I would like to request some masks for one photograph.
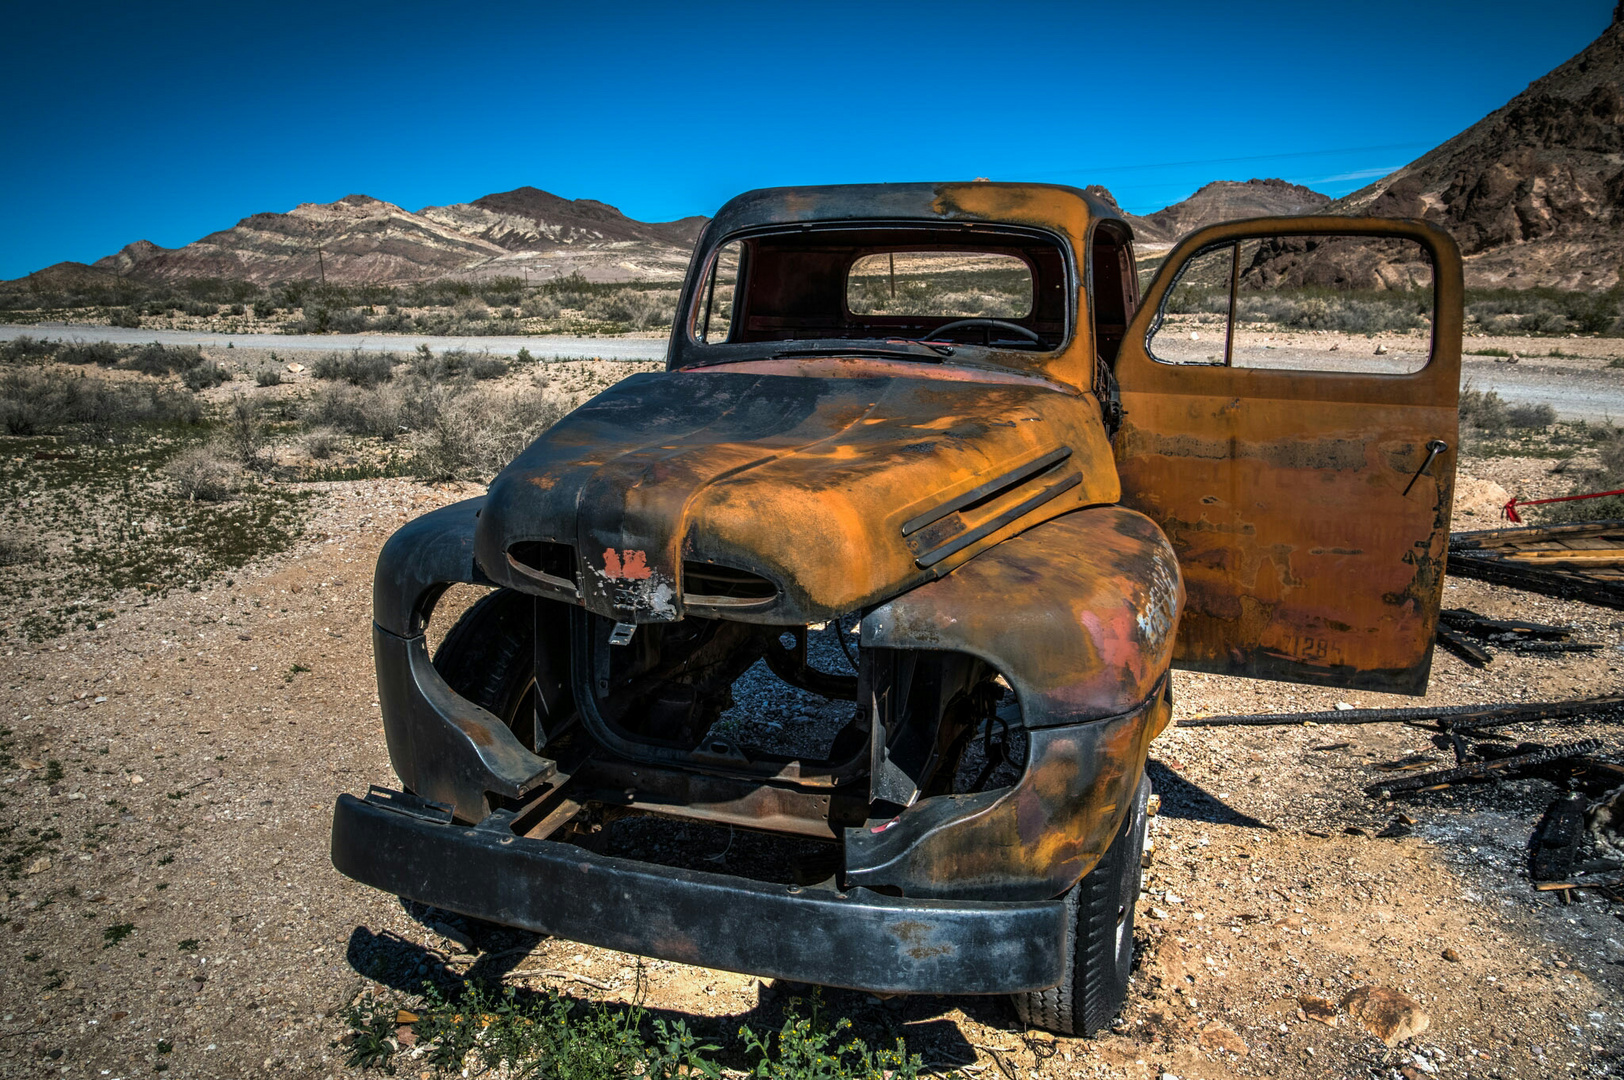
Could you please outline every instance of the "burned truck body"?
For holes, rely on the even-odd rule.
[[[339,798],[331,843],[335,866],[365,884],[471,916],[648,956],[880,993],[1009,994],[1031,1024],[1091,1034],[1115,1015],[1126,989],[1146,815],[1148,746],[1171,717],[1170,667],[1412,693],[1424,690],[1441,592],[1453,471],[1461,302],[1459,254],[1447,236],[1422,222],[1339,218],[1266,219],[1205,228],[1176,246],[1141,296],[1131,230],[1114,208],[1072,188],[982,182],[770,190],[741,195],[720,211],[697,243],[662,372],[631,376],[559,421],[494,480],[486,495],[413,520],[388,541],[376,569],[374,647],[388,753],[405,789]],[[715,873],[602,851],[601,822],[629,814],[703,822],[795,840],[814,853],[764,873]],[[846,705],[824,755],[793,752],[720,723],[740,679],[764,668],[783,683]],[[1326,329],[1359,302],[1411,323],[1394,354],[1375,362]],[[457,582],[490,587],[430,656],[425,630],[441,593]],[[832,627],[850,661],[814,664],[808,634]],[[1270,314],[1280,340],[1252,328],[1269,292],[1295,314]]]

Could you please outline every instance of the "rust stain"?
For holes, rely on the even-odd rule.
[[[604,576],[612,580],[645,580],[651,577],[652,571],[648,564],[645,550],[625,549],[618,553],[614,548],[606,548],[603,554],[605,567]]]

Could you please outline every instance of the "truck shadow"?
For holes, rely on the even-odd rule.
[[[1161,797],[1160,815],[1172,818],[1247,828],[1273,830],[1273,826],[1233,808],[1199,786],[1187,780],[1159,761],[1150,759],[1146,768],[1155,793]]]
[[[518,1002],[539,1002],[554,993],[563,998],[597,1006],[620,1019],[641,1008],[645,1027],[656,1019],[682,1022],[702,1040],[722,1045],[724,1064],[747,1069],[739,1030],[747,1025],[761,1035],[780,1029],[788,1016],[820,1016],[830,1023],[843,1017],[852,1021],[851,1033],[874,1049],[893,1047],[897,1038],[904,1039],[909,1053],[921,1055],[927,1066],[950,1068],[975,1064],[979,1054],[950,1013],[962,1008],[979,1022],[1012,1031],[1016,1027],[1013,1013],[1003,998],[971,999],[923,996],[900,997],[882,1001],[867,993],[776,980],[757,982],[757,1002],[747,1010],[717,1015],[698,1014],[645,1001],[641,1006],[614,998],[634,998],[635,983],[619,986],[608,1001],[590,987],[555,978],[552,990],[517,988]],[[377,933],[359,925],[351,932],[346,955],[353,972],[403,995],[421,996],[431,987],[442,1000],[456,1003],[471,985],[497,991],[518,968],[535,969],[530,953],[545,936],[490,924],[409,902],[405,909],[428,930],[470,950],[454,957],[389,930]]]

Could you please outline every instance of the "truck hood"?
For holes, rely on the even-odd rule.
[[[821,621],[879,602],[947,571],[1023,529],[1078,507],[1117,501],[1120,490],[1095,399],[1036,381],[967,381],[961,377],[839,377],[693,370],[632,375],[568,415],[527,448],[494,480],[476,529],[476,559],[497,584],[573,602],[622,623],[674,621],[688,613],[783,625]]]

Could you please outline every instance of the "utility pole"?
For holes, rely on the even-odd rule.
[[[890,275],[890,298],[894,301],[896,294],[894,252],[888,253]]]
[[[325,286],[325,270],[322,250],[319,246],[317,250],[318,256],[318,261],[321,285]]]

